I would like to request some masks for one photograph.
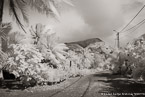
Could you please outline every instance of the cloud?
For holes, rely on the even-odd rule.
[[[123,0],[122,0],[121,4],[122,4],[121,8],[123,13],[124,22],[120,28],[121,29],[132,19],[143,6],[145,3],[145,1],[143,0],[124,0],[124,3]],[[124,45],[128,42],[131,41],[136,38],[143,34],[144,34],[145,27],[144,29],[143,25],[144,26],[143,24],[142,26],[137,29],[138,30],[133,31],[134,29],[127,32],[122,33],[121,36],[121,41],[122,45]],[[133,21],[128,27],[127,29],[131,28],[132,27],[144,19],[145,13],[145,7],[142,11]]]
[[[96,37],[100,38],[109,43],[114,45],[115,41],[116,33],[112,31],[114,30],[114,29],[118,31],[124,27],[135,15],[141,8],[145,2],[144,0],[78,0],[74,2],[76,8],[71,8],[67,11],[63,12],[61,16],[61,21],[57,26],[56,28],[58,32],[58,35],[62,41],[74,41],[81,40],[89,38]],[[131,36],[128,32],[126,33],[122,33],[121,36],[121,44],[123,45],[134,38],[142,34],[143,32],[143,28],[140,29],[142,30],[137,30],[138,33],[134,34],[134,31]],[[133,26],[143,19],[145,15],[145,11],[144,13],[142,12],[131,24],[128,28],[132,27]]]
[[[91,33],[92,28],[87,25],[89,24],[86,24],[84,20],[79,14],[76,10],[72,10],[68,12],[64,12],[61,16],[60,21],[61,22],[57,23],[56,22],[55,29],[57,33],[57,36],[61,38],[59,39],[64,42],[73,41],[81,40],[84,39],[89,38],[88,35],[90,36],[90,31]]]
[[[109,2],[105,0],[77,0],[79,1],[75,2],[75,7],[77,8],[73,8],[68,11],[61,14],[61,19],[60,23],[57,24],[56,29],[58,32],[61,39],[63,39],[63,41],[75,41],[84,39],[89,38],[99,37],[102,38],[107,37],[113,33],[113,29],[117,29],[122,23],[122,18],[120,14],[122,14],[117,10],[120,10],[120,7],[117,5],[119,4],[117,0],[109,0],[112,2]],[[115,3],[112,3],[113,2]]]
[[[79,12],[80,12],[83,18],[86,23],[87,24],[92,27],[93,32],[99,37],[107,37],[113,33],[113,29],[115,29],[122,25],[122,19],[123,19],[121,14],[122,14],[121,12],[119,0],[78,0],[77,4]]]
[[[33,11],[29,11],[28,10],[29,14],[30,25],[33,25],[37,23],[48,24],[54,25],[58,36],[60,37],[60,41],[65,42],[82,40],[92,38],[100,38],[104,40],[104,41],[114,45],[116,36],[114,30],[120,31],[135,15],[141,8],[145,3],[145,0],[73,0],[74,2],[75,7],[71,7],[67,5],[64,4],[62,8],[60,8],[61,13],[60,22],[55,22],[54,24],[54,19],[51,19],[43,15],[37,13]],[[144,33],[145,27],[144,29],[143,27],[132,33],[128,32],[122,33],[121,36],[122,38],[120,39],[123,46],[126,42],[130,41],[143,33]],[[144,19],[145,13],[145,8],[139,15],[131,24],[128,28],[132,27],[140,21]],[[6,16],[5,21],[9,20],[8,15],[4,15]],[[14,29],[17,30],[16,27],[18,25],[14,25]]]

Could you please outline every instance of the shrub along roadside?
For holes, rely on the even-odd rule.
[[[143,39],[140,43],[140,41],[136,42],[139,44],[129,44],[122,50],[121,51],[119,54],[119,58],[117,63],[114,68],[113,71],[116,74],[120,74],[124,76],[126,76],[130,78],[132,78],[136,81],[140,81],[144,82],[145,80],[145,42]]]
[[[40,26],[35,30],[32,30],[35,32],[32,34],[25,34],[21,35],[20,33],[14,33],[9,36],[9,51],[6,52],[8,53],[4,53],[8,56],[4,61],[3,57],[1,58],[2,62],[2,66],[3,70],[6,70],[12,74],[14,74],[17,80],[21,81],[24,86],[33,86],[37,84],[43,85],[46,84],[54,83],[63,81],[69,78],[70,77],[80,76],[92,73],[97,71],[97,69],[95,70],[91,69],[91,65],[95,63],[93,57],[94,59],[93,54],[88,51],[88,49],[84,49],[83,53],[78,54],[72,51],[71,53],[66,51],[68,51],[68,49],[65,44],[57,42],[57,38],[56,35],[51,27],[50,28],[48,27]],[[21,36],[21,39],[16,38]],[[38,30],[42,31],[40,32],[36,30]],[[91,59],[88,57],[90,55]]]

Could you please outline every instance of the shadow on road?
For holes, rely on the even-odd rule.
[[[93,76],[101,78],[95,81],[97,82],[97,81],[99,82],[107,86],[108,87],[101,87],[101,91],[100,89],[99,93],[106,93],[110,94],[108,93],[112,94],[113,97],[115,96],[116,97],[145,97],[145,84],[137,83],[134,81],[128,78],[122,77],[119,75],[113,75],[110,73],[103,73],[99,74],[96,74]],[[115,94],[119,93],[119,95],[113,95],[113,93]],[[107,80],[105,80],[102,78],[107,78]],[[124,94],[125,94],[126,92],[126,95],[121,95]],[[140,93],[140,94],[136,94],[136,93]],[[142,92],[144,94],[141,94]]]

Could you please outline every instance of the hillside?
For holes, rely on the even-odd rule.
[[[103,42],[101,39],[97,38],[91,38],[93,39],[89,39],[81,41],[73,42],[67,43],[65,44],[69,47],[76,46],[74,47],[78,46],[77,47],[81,46],[81,47],[85,48],[91,44],[93,44],[97,42]]]
[[[105,41],[104,43],[101,39],[97,38],[91,38],[93,39],[89,39],[82,41],[74,42],[66,43],[66,44],[69,49],[70,50],[74,51],[78,53],[82,51],[84,49],[82,48],[87,48],[88,49],[93,53],[99,52],[100,53],[108,54],[113,51],[113,48],[106,44],[105,45]]]

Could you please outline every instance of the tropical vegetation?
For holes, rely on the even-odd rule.
[[[26,83],[37,84],[41,85],[56,82],[60,82],[70,77],[74,77],[76,76],[89,74],[100,70],[108,69],[109,68],[105,68],[105,60],[106,60],[103,54],[98,54],[100,53],[96,48],[96,53],[93,53],[90,49],[86,47],[87,48],[79,47],[81,48],[76,51],[71,50],[65,43],[59,43],[58,39],[54,30],[51,26],[47,26],[40,24],[36,24],[35,26],[31,26],[29,33],[25,33],[15,32],[9,34],[7,39],[8,48],[6,52],[1,51],[1,68],[6,71],[14,75],[16,79],[18,79],[24,83],[25,86],[25,82]],[[98,64],[97,66],[94,64]],[[30,85],[31,84],[27,84],[26,85]],[[96,47],[97,49],[97,44]]]
[[[126,44],[128,45],[123,49],[122,49],[118,57],[118,61],[114,67],[114,70],[113,70],[115,74],[118,73],[122,75],[127,77],[132,78],[137,81],[145,81],[145,58],[144,60],[145,52],[145,40],[143,39],[139,39],[134,42]]]
[[[68,4],[73,5],[69,1],[65,0],[2,0],[0,3],[0,36],[1,40],[0,59],[0,79],[4,79],[5,74],[3,74],[4,71],[8,72],[13,75],[14,75],[14,79],[22,82],[24,86],[38,85],[43,85],[56,82],[60,82],[65,80],[71,77],[81,76],[92,73],[105,70],[112,70],[114,74],[120,74],[138,80],[145,80],[145,40],[138,41],[134,44],[128,44],[125,49],[121,49],[119,53],[107,45],[102,41],[98,40],[94,42],[89,42],[84,45],[83,46],[81,41],[81,45],[77,44],[73,44],[72,46],[67,45],[70,43],[60,43],[54,29],[51,25],[45,25],[41,24],[31,25],[29,31],[26,31],[23,24],[21,20],[23,20],[28,24],[27,10],[25,10],[29,7],[35,9],[39,12],[44,14],[53,16],[58,19],[59,13],[57,8],[60,1],[64,1]],[[6,3],[9,7],[9,11],[18,24],[23,30],[23,32],[18,31],[14,32],[11,31],[12,27],[12,23],[3,23],[3,8]],[[18,16],[19,11],[23,18],[23,19]]]

